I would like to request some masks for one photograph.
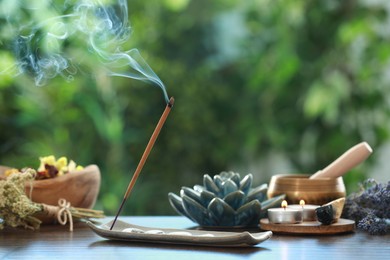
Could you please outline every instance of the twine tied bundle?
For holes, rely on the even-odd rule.
[[[58,204],[58,206],[54,206],[45,204],[41,204],[43,205],[43,211],[45,212],[45,216],[53,219],[57,219],[58,223],[65,226],[68,221],[68,217],[69,219],[70,229],[68,230],[73,231],[73,220],[71,210],[71,206],[69,202],[68,202],[64,199],[59,199]]]
[[[4,180],[0,180],[0,222],[0,230],[6,226],[16,227],[20,226],[33,230],[38,229],[41,223],[42,223],[41,218],[48,219],[52,221],[56,221],[62,225],[66,225],[69,219],[70,231],[73,231],[73,220],[76,219],[101,218],[105,217],[103,211],[81,208],[72,207],[71,204],[61,197],[58,201],[58,206],[49,205],[42,203],[33,202],[25,193],[24,186],[25,182],[33,180],[36,173],[34,169],[27,169],[19,173],[12,174]]]

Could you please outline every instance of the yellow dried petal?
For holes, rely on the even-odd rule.
[[[76,170],[76,166],[77,166],[75,162],[72,160],[69,162],[68,169],[68,171],[71,172],[75,170]]]
[[[55,165],[56,160],[55,157],[56,156],[51,155],[50,156],[42,157],[38,158],[40,159],[40,165],[38,169],[38,171],[42,171],[45,170],[45,164],[51,165]]]
[[[55,166],[59,171],[62,171],[64,167],[66,167],[68,163],[67,164],[67,159],[66,157],[62,157],[60,158],[56,161]]]
[[[78,165],[76,168],[76,170],[83,170],[85,168],[82,166]]]
[[[12,169],[7,169],[4,174],[6,177],[10,176],[10,175],[15,173],[19,173],[19,170],[15,168],[10,168]]]
[[[46,164],[53,165],[54,165],[54,164],[56,160],[54,155],[49,155],[51,156],[41,157],[40,156],[40,161]]]

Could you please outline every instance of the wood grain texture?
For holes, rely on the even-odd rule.
[[[321,235],[338,234],[342,233],[351,232],[355,230],[355,222],[351,220],[343,219],[339,219],[337,222],[330,225],[323,225],[316,221],[304,222],[297,224],[278,224],[270,223],[268,219],[261,219],[260,224],[261,229],[266,230],[272,231],[276,233],[293,234],[310,234]]]
[[[43,226],[37,231],[32,231],[21,229],[8,229],[0,231],[0,259],[139,259],[214,259],[336,259],[388,259],[390,252],[389,246],[390,242],[390,236],[372,236],[359,232],[337,235],[320,236],[312,235],[281,235],[275,234],[270,239],[255,247],[249,248],[216,248],[185,245],[166,245],[112,241],[100,237],[92,232],[90,228],[84,223],[76,223],[74,232],[69,232],[67,226],[57,226],[51,225]],[[183,217],[119,217],[121,221],[143,226],[173,228],[196,228],[195,224]],[[101,220],[105,223],[113,219],[112,217]]]

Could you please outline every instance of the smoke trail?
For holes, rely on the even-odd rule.
[[[51,2],[49,11],[54,15],[36,23],[24,24],[19,23],[28,19],[6,16],[5,12],[0,14],[15,31],[12,43],[12,50],[15,56],[16,62],[15,66],[0,73],[14,71],[15,76],[24,73],[32,76],[37,86],[45,85],[49,80],[60,75],[67,80],[72,80],[77,71],[76,61],[78,57],[73,57],[64,53],[64,45],[70,44],[74,41],[81,42],[86,45],[89,52],[97,55],[109,75],[126,77],[150,82],[160,87],[167,103],[170,101],[163,83],[142,57],[137,49],[122,51],[122,46],[130,38],[131,30],[128,20],[128,10],[126,0],[105,1],[92,0],[67,1],[60,7]],[[45,6],[44,1],[17,1],[21,16],[25,13],[30,13],[37,21],[37,14],[42,13],[41,7]],[[126,71],[122,73],[123,67],[127,67]],[[14,0],[3,1],[10,3]]]

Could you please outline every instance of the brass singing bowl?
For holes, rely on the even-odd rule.
[[[275,175],[271,178],[267,194],[269,198],[282,194],[286,194],[286,199],[289,204],[299,204],[299,200],[304,200],[306,204],[322,205],[339,198],[346,196],[346,189],[342,177],[334,178],[327,178],[309,179],[310,175],[304,174],[281,174],[279,175]]]

